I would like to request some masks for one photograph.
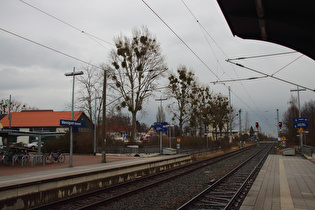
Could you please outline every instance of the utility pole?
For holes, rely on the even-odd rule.
[[[94,120],[95,120],[94,125],[94,142],[93,153],[95,157],[97,150],[97,128],[98,124],[97,111],[97,99],[101,99],[101,97],[96,97],[96,93],[95,95],[95,105],[94,103],[95,107]]]
[[[279,119],[279,111],[280,110],[276,109],[277,113],[277,125],[278,137],[278,141],[282,140],[281,139],[280,134]]]
[[[103,68],[104,72],[103,90],[103,111],[102,116],[103,120],[102,127],[102,163],[106,163],[106,130],[106,98],[107,80],[107,70]]]
[[[242,132],[241,117],[241,108],[239,111],[239,133],[240,143],[240,147],[242,147]]]
[[[155,101],[160,101],[160,107],[163,108],[162,104],[162,100],[163,101],[167,100],[167,98],[162,98],[162,97],[161,95],[160,99],[155,99]]]
[[[306,89],[300,89],[298,85],[297,87],[298,88],[294,90],[290,90],[290,92],[294,92],[297,91],[298,95],[298,106],[299,114],[299,118],[301,118],[301,114],[300,99],[300,91],[306,91]],[[303,133],[301,132],[299,133],[300,143],[300,149],[302,152],[303,142]]]
[[[232,143],[232,113],[230,113],[229,120],[229,126],[230,130],[229,128],[230,132],[229,139],[229,143]],[[229,105],[231,109],[231,90],[230,86],[228,87],[229,93]]]

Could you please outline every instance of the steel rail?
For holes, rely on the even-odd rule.
[[[30,208],[31,209],[47,209],[51,208],[55,206],[60,206],[65,205],[75,200],[79,200],[80,201],[85,200],[89,197],[98,196],[98,194],[119,188],[126,188],[126,186],[134,185],[139,182],[143,182],[146,180],[151,180],[155,177],[161,177],[162,175],[173,174],[168,176],[168,177],[158,181],[152,182],[143,186],[129,191],[122,194],[91,203],[92,204],[87,204],[82,207],[78,207],[73,209],[89,209],[109,203],[126,196],[136,193],[140,191],[154,186],[178,177],[192,172],[205,166],[213,164],[243,152],[245,152],[253,148],[256,145],[252,146],[246,147],[245,148],[210,158],[203,160],[194,162],[194,163],[176,167],[175,168],[163,171],[153,174],[134,179],[118,184],[104,188],[85,193],[78,195],[73,196],[58,200],[50,203],[44,204]],[[182,169],[185,172],[181,172]]]
[[[225,195],[224,198],[220,197],[211,196],[211,200],[215,198],[222,202],[212,202],[207,200],[207,198],[204,199],[204,202],[208,202],[207,204],[210,209],[217,209],[215,208],[224,209],[230,209],[233,205],[234,202],[243,191],[242,191],[246,186],[248,182],[257,171],[259,169],[259,165],[262,165],[272,147],[271,145],[268,147],[264,148],[264,150],[259,151],[246,160],[241,164],[236,167],[228,173],[219,179],[211,185],[198,194],[178,208],[178,210],[189,209],[194,209],[194,205],[199,202],[208,194],[215,191],[218,187],[223,186],[227,179],[232,176],[252,160],[260,154],[263,153],[263,158],[260,158],[259,162],[255,166],[245,178],[243,182],[238,187],[234,192],[229,187],[229,194],[226,190],[217,192],[218,195]],[[233,192],[233,194],[230,193]],[[201,208],[204,209],[204,207]]]
[[[121,198],[126,197],[130,195],[134,195],[134,194],[161,184],[169,181],[176,178],[192,172],[196,170],[218,162],[241,153],[250,149],[252,147],[247,147],[249,148],[244,148],[243,150],[239,150],[228,153],[215,157],[208,159],[208,161],[210,160],[215,160],[208,163],[206,163],[207,161],[201,161],[202,165],[200,163],[198,167],[194,167],[188,170],[181,173],[176,174],[158,181],[154,182],[127,192],[113,197],[108,199],[101,200],[99,201],[83,207],[78,208],[75,210],[85,210],[94,209],[101,206],[107,205],[112,202],[119,201]],[[183,166],[182,165],[182,169],[190,167],[187,165]],[[173,169],[178,171],[178,168]],[[167,173],[171,171],[165,171]],[[156,176],[156,174],[153,175]]]

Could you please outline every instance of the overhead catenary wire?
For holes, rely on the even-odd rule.
[[[66,25],[80,32],[81,33],[86,35],[94,41],[101,45],[102,46],[107,49],[106,47],[99,42],[100,41],[101,41],[109,45],[114,46],[115,46],[114,44],[99,37],[89,33],[84,30],[77,27],[72,24],[69,23],[59,18],[54,15],[50,14],[39,8],[33,5],[22,0],[18,0],[22,3],[44,14]],[[100,40],[98,41],[95,40]]]
[[[4,32],[19,38],[32,43],[34,44],[42,47],[55,52],[57,53],[65,56],[78,61],[82,63],[86,64],[98,69],[103,70],[101,67],[95,65],[76,57],[61,51],[48,46],[35,41],[25,37],[21,35],[19,35],[15,33],[0,27],[0,30]]]
[[[204,27],[201,23],[197,18],[196,16],[184,1],[185,0],[181,0],[181,1],[196,21],[202,30],[204,35],[204,32],[208,34],[208,35],[214,43],[227,59],[228,57],[226,54],[213,38],[210,34]],[[272,57],[282,55],[297,53],[297,51],[289,51],[291,52],[286,52],[267,54],[254,56],[242,57],[236,59],[240,59],[238,60],[245,59],[257,58],[266,57]],[[245,78],[233,79],[230,75],[231,80],[224,80],[224,81],[219,79],[216,81],[211,83],[213,83],[213,84],[217,83],[221,83],[225,85],[225,82],[241,81],[248,80],[254,80],[258,79],[267,78],[269,77],[269,75],[264,75],[264,76]],[[260,118],[265,121],[264,119],[255,112],[249,107],[248,103],[245,103],[237,94],[232,91],[232,93]],[[273,74],[271,76],[273,76],[297,60],[303,56],[301,55],[296,59],[291,62],[278,70]],[[244,90],[244,92],[246,92],[250,99],[257,108],[258,109],[259,109],[257,105],[256,105],[246,89],[241,82],[241,84]],[[233,69],[237,76],[237,72],[236,72],[234,67],[232,66]],[[214,53],[212,48],[211,47],[212,52]],[[208,44],[210,45],[208,41],[207,39]],[[269,124],[268,121],[267,124]],[[221,65],[220,66],[222,69]],[[224,73],[223,69],[222,70]]]
[[[205,33],[207,34],[219,49],[227,59],[228,57],[226,53],[225,53],[215,40],[205,28],[197,18],[192,11],[184,1],[185,0],[181,0],[182,2],[189,12],[193,17],[194,18],[201,29],[205,37]],[[232,94],[237,98],[247,107],[256,114],[259,118],[264,119],[260,116],[259,116],[257,112],[254,112],[254,110],[238,96],[239,95],[232,90],[231,89]],[[245,87],[244,87],[242,83],[241,82],[242,88],[243,86],[244,91],[248,96],[256,108],[259,109],[252,98],[249,94]],[[224,82],[218,77],[217,77],[218,79],[216,83],[218,83],[222,84],[226,87],[228,88]],[[213,53],[217,60],[218,61],[217,57],[209,42],[208,41],[207,37],[206,40],[210,47]],[[230,76],[225,72],[224,71],[220,63],[219,64],[223,72],[228,75],[231,79],[232,81],[232,77]],[[252,79],[265,78],[265,75],[264,77],[260,77],[250,78],[248,79]],[[236,72],[234,67],[232,65],[233,70],[237,76],[237,72]],[[237,79],[239,80],[237,81],[243,80],[241,79]],[[246,80],[247,79],[243,79],[244,80]]]
[[[218,83],[225,83],[230,82],[243,81],[254,80],[259,79],[266,78],[269,76],[262,76],[258,77],[254,77],[244,78],[237,79],[223,80],[211,82],[209,82],[215,84]]]
[[[233,58],[227,59],[231,61],[235,60],[239,60],[250,59],[255,58],[268,57],[282,55],[290,54],[299,53],[296,51],[292,51],[288,52],[275,53],[267,54],[259,55],[251,56],[241,57],[235,58]]]
[[[219,78],[210,67],[206,64],[204,60],[200,58],[200,56],[193,50],[192,49],[177,33],[173,30],[171,26],[169,26],[166,22],[143,0],[142,1],[156,16],[174,35],[183,43],[196,58],[211,72],[215,77],[219,79]]]
[[[298,86],[305,89],[315,92],[315,89],[310,88],[303,85],[298,84],[281,78],[274,76],[274,73],[273,75],[269,75],[265,73],[249,67],[247,67],[242,64],[237,63],[232,61],[229,59],[225,60],[230,63],[240,67],[254,72],[262,75],[267,76],[276,80],[289,84],[296,86]]]
[[[295,59],[284,66],[275,72],[276,73],[271,74],[271,76],[273,76],[281,71],[296,61],[302,57],[304,56],[302,55],[301,55]]]

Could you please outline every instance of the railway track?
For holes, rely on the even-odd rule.
[[[241,203],[245,197],[250,187],[258,173],[271,148],[272,147],[266,147],[265,149],[256,153],[234,169],[218,180],[210,186],[193,198],[178,208],[178,210],[189,209],[240,209]]]
[[[152,189],[163,184],[164,183],[171,182],[179,177],[181,177],[200,169],[206,167],[208,167],[223,160],[232,159],[241,154],[247,153],[254,147],[249,147],[229,153],[228,153],[205,160],[196,162],[192,164],[182,166],[155,174],[142,177],[119,184],[88,193],[83,194],[76,196],[71,197],[51,203],[39,206],[32,208],[33,209],[65,209],[69,210],[74,209],[95,209],[101,206],[107,206],[112,203],[119,202],[123,199],[137,194],[147,190]]]

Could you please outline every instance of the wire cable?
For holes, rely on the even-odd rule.
[[[299,52],[295,51],[291,51],[289,52],[276,53],[270,54],[259,55],[253,56],[241,57],[229,59],[230,61],[237,60],[249,59],[256,58],[267,57],[274,56],[283,55],[297,53]]]
[[[214,39],[201,23],[197,18],[192,11],[184,1],[185,0],[181,0],[182,2],[189,12],[191,14],[198,24],[202,31],[208,44],[217,60],[218,63],[218,60],[216,54],[212,48],[208,40],[205,35],[205,33],[207,34],[219,49],[223,54],[226,58],[228,58],[227,54],[226,54]],[[214,84],[217,83],[223,84],[224,86],[228,88],[224,82],[238,81],[247,80],[251,80],[256,79],[265,78],[268,76],[258,77],[253,77],[245,79],[240,79],[233,65],[232,68],[239,79],[233,80],[232,77],[227,74],[223,69],[220,63],[219,62],[220,67],[224,74],[228,75],[231,79],[232,80],[228,80],[222,81],[219,77],[217,82],[213,82]],[[247,95],[256,108],[258,110],[259,110],[258,106],[257,106],[245,87],[244,86],[242,82],[241,85]],[[252,108],[246,103],[233,91],[231,91],[233,95],[237,97],[241,102],[251,110],[254,112]],[[256,115],[262,119],[264,119],[262,117],[258,115],[259,114],[255,112]]]
[[[91,37],[95,39],[91,39],[93,40],[97,39],[98,40],[106,43],[112,46],[116,46],[114,44],[107,41],[103,39],[89,33],[69,23],[55,16],[48,13],[37,7],[33,6],[33,5],[22,0],[19,0],[19,1],[28,6],[48,16],[68,26],[86,35],[91,38]],[[103,45],[98,42],[97,43],[104,47]],[[106,46],[105,48],[107,49]]]
[[[209,66],[196,54],[182,38],[167,24],[153,9],[143,0],[142,1],[156,16],[177,38],[188,48],[191,53],[193,53],[194,56],[206,67],[215,77],[219,79],[219,78]]]
[[[7,30],[0,27],[0,30],[4,32],[19,38],[27,41],[42,47],[55,52],[57,53],[65,56],[78,61],[83,63],[94,67],[95,68],[103,70],[101,67],[94,65],[88,62],[73,56],[69,54],[65,53],[61,51],[45,45],[22,36],[15,33]]]
[[[302,57],[304,56],[302,55],[300,55],[300,56],[287,64],[275,72],[276,73],[271,74],[271,76],[275,75],[276,74],[282,70],[296,61]]]
[[[289,84],[296,86],[298,86],[311,91],[314,92],[315,92],[315,89],[310,88],[302,85],[296,84],[298,83],[291,82],[287,80],[277,77],[276,77],[273,75],[269,75],[265,73],[252,68],[247,67],[243,65],[232,61],[228,59],[227,61],[226,59],[226,61],[235,65],[243,68],[254,72],[260,74],[264,75],[279,81]]]

